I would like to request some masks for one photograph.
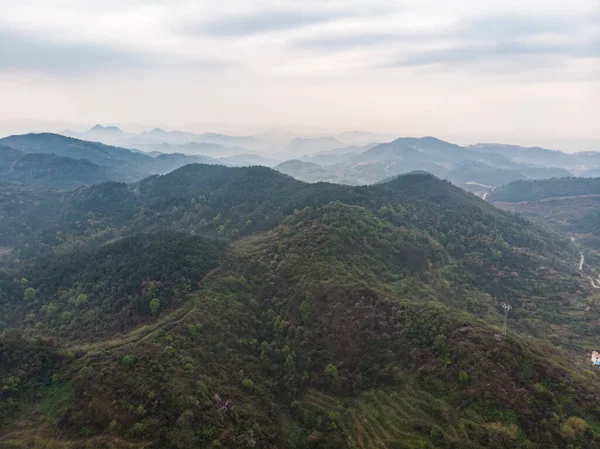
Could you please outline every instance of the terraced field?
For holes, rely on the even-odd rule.
[[[371,390],[362,394],[356,399],[342,402],[336,398],[315,390],[309,390],[304,397],[303,405],[318,409],[332,420],[333,424],[340,427],[346,436],[350,447],[358,449],[379,448],[384,449],[422,447],[435,447],[435,442],[452,441],[458,442],[468,440],[468,436],[464,430],[464,421],[452,415],[448,406],[442,401],[419,389],[406,388],[399,392],[380,390]]]

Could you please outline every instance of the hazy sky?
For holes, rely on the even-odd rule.
[[[300,131],[333,132],[355,129],[411,135],[434,135],[461,141],[489,140],[587,148],[594,142],[600,143],[600,2],[596,0],[426,0],[397,2],[386,0],[275,1],[89,0],[0,0],[0,120],[30,119],[87,123],[131,123],[154,124],[201,131],[216,123],[242,130],[276,127]]]

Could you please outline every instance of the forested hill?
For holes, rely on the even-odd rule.
[[[512,183],[496,189],[488,195],[487,199],[499,207],[516,212],[565,234],[569,234],[580,243],[588,262],[599,259],[600,255],[597,251],[600,247],[600,178],[570,178],[551,179],[540,181],[521,181]]]
[[[488,198],[491,201],[515,202],[526,201],[537,201],[550,198],[597,194],[600,194],[600,178],[590,178],[569,177],[565,178],[556,178],[541,180],[523,180],[515,181],[504,186],[500,187],[489,193]]]
[[[0,143],[21,151],[25,153],[50,154],[76,159],[85,159],[99,165],[110,167],[124,176],[130,171],[129,177],[124,179],[133,179],[137,176],[143,177],[149,173],[145,170],[145,166],[152,163],[152,158],[144,154],[126,149],[102,144],[97,142],[91,142],[49,133],[14,135],[0,139]]]
[[[496,235],[512,245],[546,250],[561,248],[560,239],[532,226],[524,220],[501,211],[474,196],[428,174],[411,174],[400,176],[387,183],[371,186],[352,187],[325,183],[307,184],[265,167],[231,168],[198,164],[190,164],[163,176],[152,176],[134,184],[104,183],[61,194],[59,207],[48,209],[43,202],[30,201],[28,190],[12,186],[7,188],[19,191],[15,199],[8,200],[0,212],[5,218],[0,229],[0,244],[17,247],[73,245],[78,242],[104,241],[132,233],[167,229],[229,239],[274,227],[286,216],[295,211],[336,201],[362,206],[387,214],[399,225],[417,226],[437,236],[443,235],[447,244],[459,251],[474,226],[479,226],[481,233]],[[28,205],[23,211],[14,201]],[[13,226],[21,218],[26,226]]]
[[[3,180],[38,185],[43,185],[53,188],[68,189],[110,180],[132,182],[156,173],[163,174],[190,163],[222,164],[218,160],[203,156],[188,156],[181,154],[164,154],[153,157],[138,151],[87,141],[50,133],[15,135],[0,139],[0,174]]]
[[[5,181],[44,186],[65,190],[70,190],[81,186],[94,184],[112,180],[120,180],[119,175],[108,167],[104,167],[85,159],[77,159],[45,153],[26,153],[0,144],[0,177]]]
[[[570,242],[428,174],[406,174],[381,185],[356,187],[323,183],[307,184],[263,167],[237,168],[190,164],[164,176],[153,176],[132,184],[110,182],[63,192],[12,184],[0,185],[1,246],[0,306],[0,448],[141,448],[395,449],[543,449],[600,448],[600,377],[581,357],[599,342],[600,297],[575,268],[580,254]],[[507,335],[502,336],[503,302],[511,305]]]

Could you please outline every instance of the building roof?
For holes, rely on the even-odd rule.
[[[600,353],[599,353],[596,351],[592,351],[592,357],[600,359]]]

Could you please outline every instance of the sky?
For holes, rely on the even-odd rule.
[[[600,149],[600,2],[596,0],[428,0],[399,2],[386,0],[203,1],[113,0],[0,0],[0,121],[6,126],[37,122],[37,127],[84,126],[99,123],[139,129],[158,125],[171,129],[246,133],[269,129],[283,129],[306,134],[360,130],[410,136],[432,135],[461,143],[487,141],[548,146],[569,151]]]

